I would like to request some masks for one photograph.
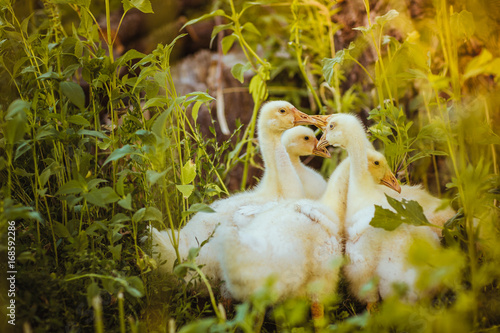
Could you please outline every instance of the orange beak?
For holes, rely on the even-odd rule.
[[[401,193],[401,188],[399,184],[397,179],[392,172],[388,171],[385,175],[380,181],[380,184],[384,185],[394,190],[399,193]]]
[[[310,117],[312,118],[318,123],[314,125],[318,127],[319,128],[324,129],[326,126],[331,115],[314,115]]]
[[[295,126],[300,125],[313,125],[321,128],[322,127],[326,126],[326,122],[321,118],[316,118],[321,116],[311,116],[304,113],[295,108],[293,111],[294,117],[294,124]]]
[[[316,140],[316,144],[312,152],[314,155],[326,158],[330,158],[331,156],[329,152],[326,148],[326,146],[321,146],[323,147],[318,146],[319,142],[320,141]]]
[[[320,139],[316,145],[316,148],[325,148],[330,145],[326,138],[326,133],[323,133],[323,134]]]

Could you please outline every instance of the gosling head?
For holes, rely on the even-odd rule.
[[[361,122],[356,116],[349,114],[334,114],[329,116],[327,124],[323,129],[324,133],[318,144],[319,147],[325,147],[329,145],[337,147],[346,148],[349,143],[358,140],[362,140],[365,145],[367,141],[363,124]]]
[[[286,148],[289,155],[302,156],[307,156],[312,154],[323,157],[328,158],[331,156],[326,147],[316,148],[318,141],[316,138],[313,130],[307,127],[302,126],[298,126],[288,130],[284,132],[281,139],[282,143]]]
[[[306,125],[310,124],[314,125],[321,126],[322,122],[300,111],[290,103],[285,101],[272,101],[263,105],[260,112],[259,121],[259,125],[260,127],[264,126],[272,130],[281,132],[298,125]]]
[[[399,193],[401,193],[401,188],[397,180],[397,179],[391,171],[386,159],[383,154],[374,150],[369,149],[371,150],[367,150],[368,168],[369,171],[372,176],[374,181],[379,184],[384,185],[394,190]]]

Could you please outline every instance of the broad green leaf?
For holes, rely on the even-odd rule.
[[[147,208],[142,208],[137,211],[134,215],[132,219],[132,221],[136,223],[139,222],[143,221],[154,220],[160,222],[162,222],[163,219],[161,211],[154,207],[145,207]]]
[[[250,62],[247,62],[245,65],[238,63],[233,66],[231,70],[232,75],[241,83],[245,82],[244,81],[244,73],[251,69],[251,67],[252,67]]]
[[[108,138],[104,133],[98,131],[82,129],[77,132],[78,135],[86,135],[95,137],[100,138],[104,140],[110,140],[109,136]]]
[[[201,17],[191,20],[184,24],[180,30],[182,30],[187,26],[192,25],[203,20],[213,17],[218,16],[223,16],[228,17],[222,9],[217,9],[219,10],[212,11],[212,12],[201,16]]]
[[[46,125],[39,127],[36,134],[35,139],[37,141],[41,140],[47,137],[53,137],[57,136],[58,133],[52,124],[46,124]]]
[[[14,101],[9,105],[3,126],[4,135],[7,143],[12,145],[23,139],[26,132],[28,128],[27,119],[27,112],[30,108],[30,103],[19,99]]]
[[[97,187],[97,185],[101,184],[102,183],[108,182],[108,181],[104,179],[97,178],[95,179],[91,179],[87,184],[87,190],[91,190]]]
[[[186,94],[186,100],[187,101],[183,102],[183,106],[185,107],[194,102],[194,101],[207,102],[214,100],[214,97],[205,92],[194,92]]]
[[[118,201],[120,198],[111,187],[102,187],[104,188],[94,189],[87,193],[83,194],[83,195],[87,202],[99,207],[106,208],[106,205]]]
[[[136,152],[136,150],[135,146],[132,146],[128,144],[112,152],[103,164],[103,166],[112,161],[114,161],[119,159],[125,156]]]
[[[117,244],[119,245],[111,246],[113,245],[108,245],[108,250],[112,253],[113,257],[113,259],[118,261],[121,260],[122,244]]]
[[[211,36],[210,46],[211,46],[213,41],[219,32],[223,31],[224,30],[232,28],[234,25],[234,23],[227,23],[229,24],[218,25],[213,28]]]
[[[61,186],[56,193],[56,195],[60,195],[75,194],[81,193],[83,191],[83,187],[81,183],[79,181],[75,180],[70,180]]]
[[[133,276],[131,277],[127,277],[126,280],[128,284],[127,292],[128,292],[133,296],[138,298],[144,296],[145,292],[143,282],[138,276]]]
[[[125,198],[122,199],[118,201],[118,204],[122,207],[128,210],[133,210],[132,205],[132,197],[130,193],[128,193]]]
[[[143,108],[143,110],[147,109],[151,107],[163,107],[167,105],[168,99],[165,97],[155,97],[153,98],[152,98],[147,101],[146,102],[142,108]]]
[[[194,186],[192,185],[176,185],[176,187],[183,195],[183,197],[187,199],[192,193],[194,189]]]
[[[186,185],[192,183],[196,176],[196,164],[194,163],[190,160],[188,160],[182,168],[181,179],[182,185]]]
[[[73,115],[68,118],[68,122],[78,125],[86,127],[90,126],[90,122],[82,116],[80,115]]]
[[[247,31],[255,34],[259,36],[261,35],[259,30],[256,28],[254,24],[250,22],[246,22],[242,27],[242,30],[246,30]]]
[[[386,196],[387,202],[396,212],[396,213],[377,205],[375,205],[375,214],[370,224],[371,226],[382,228],[386,230],[391,231],[395,229],[400,225],[404,223],[416,226],[433,226],[428,220],[424,214],[423,209],[417,201],[403,199],[399,201],[387,195]]]
[[[462,10],[460,13],[453,13],[450,17],[451,33],[457,38],[470,38],[474,33],[476,29],[475,21],[472,13],[466,10]]]
[[[65,225],[59,222],[55,221],[53,221],[53,224],[54,232],[58,237],[63,238],[67,238],[71,237],[71,235]]]
[[[131,8],[135,8],[139,10],[144,13],[154,13],[152,9],[151,3],[150,0],[122,0],[123,6],[125,12],[129,11]]]
[[[387,22],[399,16],[399,12],[393,9],[390,9],[385,15],[376,17],[375,20],[376,24],[379,24],[380,26],[384,26]]]
[[[131,60],[136,59],[141,59],[145,57],[146,55],[134,49],[131,49],[117,59],[116,62],[119,66],[123,66],[124,65]]]
[[[204,102],[198,101],[196,101],[191,110],[191,115],[195,123],[197,122],[198,114],[200,108],[203,103]]]
[[[333,79],[334,78],[335,64],[341,66],[346,59],[352,59],[352,56],[350,55],[350,51],[355,48],[355,44],[351,42],[348,48],[341,50],[337,51],[334,58],[324,58],[322,61],[322,66],[323,64],[322,71],[323,75],[326,81],[330,86],[334,86]]]
[[[175,102],[171,102],[167,110],[164,110],[157,118],[154,122],[151,128],[151,130],[158,138],[162,138],[164,135],[164,131],[166,127],[167,118],[172,111],[177,102],[177,99]]]
[[[402,224],[402,220],[398,216],[398,215],[390,210],[385,209],[378,205],[375,205],[375,213],[370,223],[371,226],[378,228],[382,228],[388,231],[394,230]]]
[[[203,319],[192,322],[182,327],[179,333],[188,333],[205,332],[209,332],[211,327],[215,325],[217,323],[217,319],[215,318],[209,318],[207,319]]]
[[[463,78],[465,80],[472,77],[483,74],[500,76],[500,58],[493,58],[493,56],[487,49],[483,49],[479,55],[475,57],[467,64]]]
[[[222,50],[224,54],[228,54],[227,53],[231,48],[234,43],[238,38],[235,34],[230,34],[232,35],[226,36],[222,39],[221,45],[222,43]]]
[[[260,75],[254,75],[250,82],[249,89],[249,91],[252,95],[254,102],[261,101],[266,99],[268,94],[267,86],[265,81],[263,81]]]
[[[62,81],[64,82],[60,82],[60,88],[63,95],[67,97],[70,102],[76,106],[82,111],[85,107],[85,95],[83,90],[81,86],[73,82],[67,81]]]
[[[167,170],[162,171],[164,172],[159,172],[152,170],[147,170],[146,173],[146,178],[152,187],[158,180],[166,175]]]
[[[201,203],[198,203],[191,205],[187,211],[182,212],[182,216],[185,217],[191,214],[199,212],[203,212],[210,213],[215,212],[211,207],[205,204]]]

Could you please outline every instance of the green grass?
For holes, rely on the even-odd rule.
[[[145,55],[134,50],[114,59],[109,10],[123,4],[106,0],[102,5],[70,0],[67,4],[46,0],[43,11],[23,17],[23,4],[1,1],[0,106],[1,127],[0,146],[0,229],[2,254],[7,250],[7,221],[16,220],[17,324],[27,323],[33,331],[162,332],[178,330],[251,331],[258,317],[268,309],[262,329],[269,331],[313,330],[306,302],[299,299],[275,305],[265,291],[232,309],[220,309],[219,285],[212,285],[213,295],[195,293],[191,284],[210,283],[199,273],[187,284],[177,277],[159,278],[153,273],[158,264],[150,256],[148,245],[139,243],[150,225],[180,229],[194,213],[204,209],[215,199],[229,195],[225,182],[229,169],[243,165],[241,189],[248,187],[248,171],[258,152],[254,142],[256,117],[261,104],[269,98],[283,98],[312,113],[357,112],[369,110],[369,127],[374,141],[404,182],[422,183],[459,212],[445,225],[442,250],[432,252],[423,244],[413,244],[408,257],[420,267],[422,287],[444,282],[446,289],[433,299],[423,299],[413,308],[392,297],[379,304],[376,312],[369,314],[348,294],[345,280],[326,308],[325,331],[491,332],[500,328],[500,297],[499,284],[500,233],[498,202],[500,191],[497,162],[500,59],[493,39],[496,27],[487,5],[470,7],[462,0],[451,6],[444,0],[434,1],[425,20],[414,20],[405,12],[388,11],[374,14],[365,0],[368,26],[360,27],[352,45],[336,45],[334,36],[343,27],[329,18],[338,14],[342,5],[321,1],[266,2],[261,4],[232,1],[216,3],[216,10],[187,24],[215,16],[224,16],[225,24],[214,29],[213,38],[222,30],[229,32],[222,41],[224,53],[236,45],[243,50],[247,62],[234,66],[231,73],[242,82],[245,70],[254,72],[248,88],[255,104],[250,124],[234,134],[236,143],[203,137],[196,121],[198,109],[213,100],[205,91],[178,96],[169,67],[176,40]],[[151,13],[150,1],[124,1],[125,16],[131,7]],[[105,12],[108,30],[101,32],[95,19],[100,10]],[[339,161],[336,155],[321,168],[327,176]],[[110,126],[100,123],[103,112],[110,115]],[[193,258],[183,266],[199,272]],[[347,73],[357,72],[358,82],[350,83]],[[87,94],[77,82],[87,82]],[[122,68],[130,74],[121,77],[117,74]],[[143,117],[147,109],[152,117]],[[373,58],[363,58],[369,51]]]

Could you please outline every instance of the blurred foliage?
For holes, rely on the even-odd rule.
[[[178,97],[170,71],[171,54],[176,42],[158,45],[149,55],[133,50],[115,57],[109,10],[123,6],[124,17],[133,7],[147,14],[156,8],[147,1],[43,1],[43,9],[34,11],[33,2],[0,1],[0,86],[1,137],[0,142],[0,233],[5,253],[7,221],[16,220],[17,290],[17,320],[36,332],[129,331],[253,331],[263,322],[262,329],[268,331],[461,332],[496,330],[500,327],[500,248],[498,152],[500,55],[498,51],[499,7],[492,2],[434,0],[426,6],[425,18],[415,19],[394,0],[384,12],[373,13],[368,1],[364,1],[366,12],[360,27],[344,27],[330,18],[340,16],[346,4],[320,0],[246,2],[242,1],[215,2],[213,11],[189,21],[186,26],[221,15],[224,23],[215,28],[212,37],[225,30],[222,48],[225,53],[240,47],[248,62],[235,65],[231,73],[242,82],[245,71],[253,72],[248,89],[254,100],[253,117],[238,143],[217,140],[212,124],[213,138],[202,138],[196,121],[199,108],[214,99],[202,91]],[[406,182],[421,182],[454,206],[458,214],[444,225],[442,247],[436,248],[421,242],[408,245],[408,260],[418,267],[420,287],[439,286],[439,295],[408,306],[395,297],[383,301],[370,314],[348,294],[345,280],[329,304],[325,304],[326,318],[317,328],[311,323],[307,301],[291,299],[277,305],[270,295],[271,283],[249,301],[230,308],[219,305],[219,286],[211,286],[196,264],[196,251],[176,269],[177,276],[159,278],[153,273],[158,264],[149,255],[149,244],[140,242],[150,225],[180,229],[192,214],[204,210],[211,201],[227,193],[224,178],[230,168],[243,164],[242,189],[246,187],[248,167],[258,152],[253,141],[258,108],[268,97],[285,99],[314,113],[358,112],[367,117],[372,138],[383,149],[393,170]],[[390,217],[399,224],[421,212],[411,201],[393,204],[403,211]],[[357,35],[350,45],[335,45],[336,35],[344,30],[357,29]],[[323,171],[328,175],[341,159],[339,154],[324,162]],[[106,12],[106,29],[96,22],[97,13]],[[189,283],[181,279],[188,270],[195,272]],[[352,82],[347,74],[356,70],[357,82]],[[17,13],[33,12],[26,17]]]

